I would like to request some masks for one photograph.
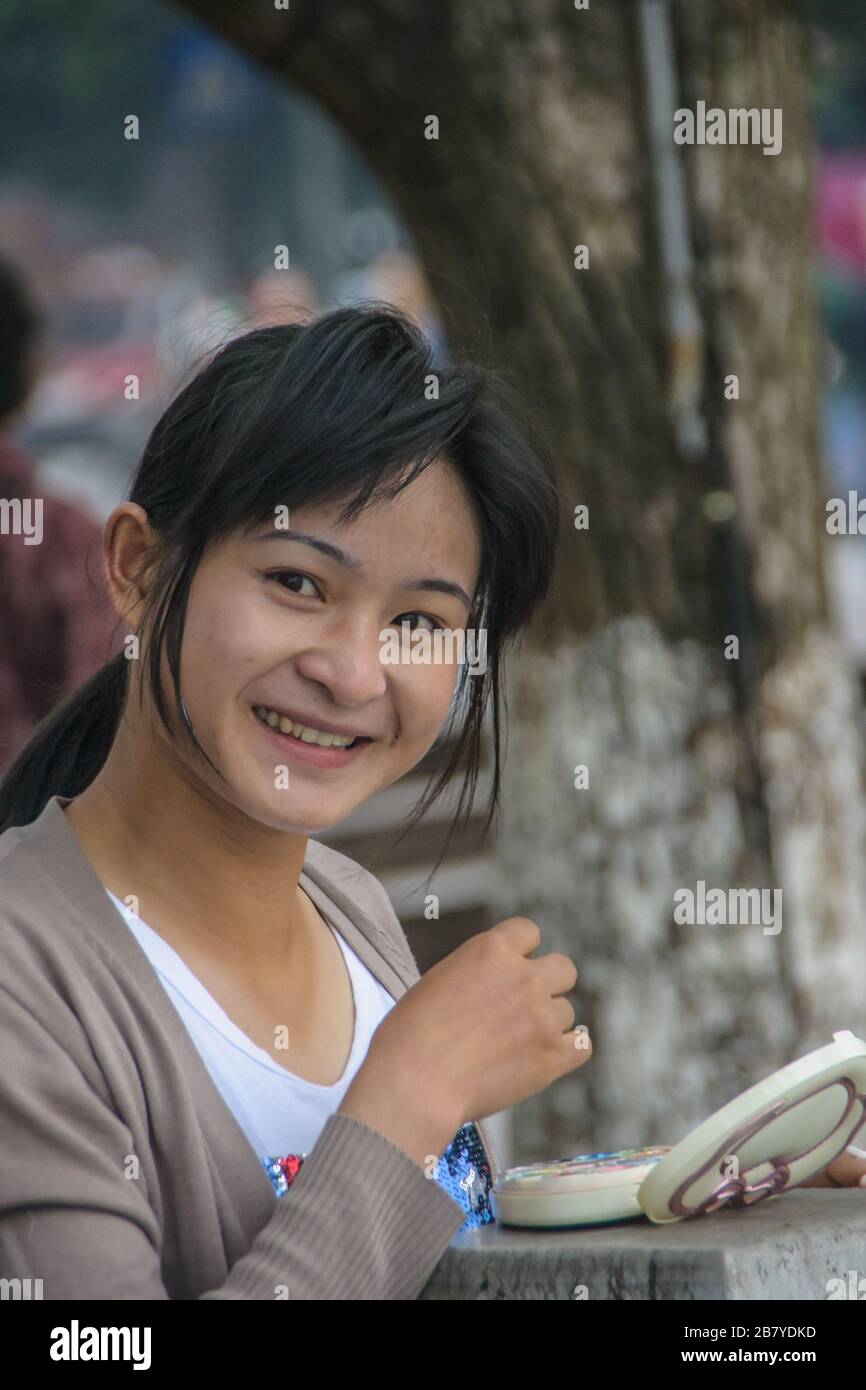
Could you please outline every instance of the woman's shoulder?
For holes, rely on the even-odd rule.
[[[57,957],[63,951],[66,934],[63,927],[68,906],[49,871],[51,866],[43,859],[41,848],[29,834],[30,826],[9,828],[0,835],[0,958],[3,962],[0,977],[7,989],[14,979],[17,967]]]
[[[28,832],[31,828],[14,826],[0,834],[0,921],[5,921],[11,913],[28,904],[33,904],[39,897],[43,877],[39,869],[38,856],[35,860],[32,853],[32,841]]]
[[[94,906],[101,907],[102,889],[62,821],[62,813],[54,800],[32,823],[8,828],[0,836],[0,979],[7,988],[38,981],[40,990],[49,987],[61,992],[70,977],[102,971],[112,964],[98,940],[98,933],[87,929],[92,921]]]
[[[83,997],[101,998],[112,978],[108,964],[98,956],[90,939],[76,929],[67,888],[74,893],[74,886],[55,876],[42,850],[28,834],[29,826],[7,829],[0,838],[0,1049],[10,1049],[10,1038],[19,1034],[26,1023],[34,1075],[54,1057],[57,1049],[97,1085],[98,1080],[82,1011],[75,1005]]]
[[[56,895],[54,880],[60,861],[57,854],[59,843],[55,826],[54,806],[50,803],[34,820],[26,824],[11,826],[0,834],[0,918],[5,919],[9,913],[27,909],[32,913],[38,913],[40,906],[52,892]]]

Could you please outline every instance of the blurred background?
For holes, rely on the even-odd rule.
[[[115,650],[117,640],[98,582],[100,525],[123,495],[147,434],[197,354],[245,328],[374,296],[389,299],[417,317],[444,363],[450,347],[436,283],[396,201],[335,114],[179,8],[152,0],[87,0],[71,8],[53,0],[4,0],[0,7],[0,257],[0,335],[4,380],[0,496],[44,495],[66,537],[62,563],[7,550],[4,561],[6,647],[0,646],[0,769],[9,762],[44,712]],[[819,416],[826,497],[866,489],[866,36],[854,42],[860,7],[839,3],[804,11],[813,140],[814,263],[825,374]],[[424,920],[422,885],[453,803],[447,800],[383,863],[375,860],[417,799],[428,770],[424,765],[325,838],[375,869],[390,892],[422,969],[498,917],[493,893],[502,880],[495,842],[470,830],[450,853],[434,884],[443,906],[439,921]],[[691,1109],[648,1108],[636,1128],[609,1122],[591,1134],[575,1117],[591,1095],[527,1118],[523,1143],[499,1116],[504,1158],[524,1158],[596,1139],[596,1146],[656,1142],[667,1117],[701,1119],[702,1091],[696,1086]],[[861,682],[866,668],[866,535],[840,536],[827,554],[832,606]],[[139,112],[149,137],[135,142],[114,137],[125,112]],[[141,380],[140,399],[129,399],[124,385],[131,373]],[[289,268],[274,269],[275,247],[289,250]],[[759,1059],[743,1060],[739,1080],[748,1080]],[[484,810],[484,783],[475,807]]]
[[[6,1],[0,9],[4,119],[0,139],[0,249],[22,272],[44,318],[35,384],[15,434],[38,462],[40,479],[104,517],[120,498],[147,434],[195,354],[246,326],[291,316],[285,304],[318,311],[374,292],[414,306],[436,342],[445,348],[421,268],[387,196],[331,119],[167,4],[85,3],[73,14],[52,0]],[[118,101],[158,125],[142,143],[105,140],[106,127],[117,119]],[[140,407],[123,399],[122,380],[132,371],[142,379]],[[273,247],[291,247],[289,271],[273,270]]]

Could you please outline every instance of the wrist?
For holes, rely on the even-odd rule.
[[[354,1117],[386,1137],[422,1167],[426,1167],[431,1157],[438,1158],[450,1142],[460,1125],[456,1107],[440,1101],[420,1079],[418,1074],[407,1075],[406,1070],[383,1066],[374,1058],[367,1057],[347,1090],[338,1110]]]

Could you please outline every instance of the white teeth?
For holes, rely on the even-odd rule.
[[[315,743],[324,747],[344,747],[353,742],[355,736],[343,736],[324,732],[292,721],[265,707],[260,706],[253,708],[256,715],[271,727],[280,729],[284,734],[291,734],[305,743]]]

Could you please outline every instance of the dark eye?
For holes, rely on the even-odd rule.
[[[300,593],[300,590],[294,586],[297,582],[304,583],[309,583],[315,591],[313,595],[303,594],[299,596],[318,596],[318,590],[313,580],[308,576],[300,572],[290,571],[278,571],[272,572],[267,576],[281,585],[280,586],[294,593]],[[291,581],[293,586],[281,582],[285,579]]]
[[[445,630],[442,624],[428,615],[420,613],[410,613],[399,616],[396,623],[400,626],[410,618],[419,618],[423,619],[431,625],[428,630]]]

